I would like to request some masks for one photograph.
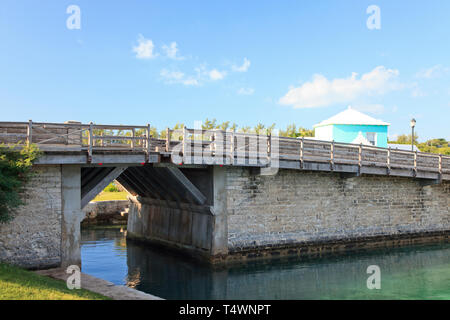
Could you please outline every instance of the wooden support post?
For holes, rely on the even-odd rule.
[[[103,147],[104,145],[104,139],[100,139],[100,146]],[[100,136],[102,136],[103,138],[104,132],[103,128],[101,131],[100,129]]]
[[[235,138],[234,133],[235,132],[234,129],[231,133],[231,137],[230,152],[231,161],[231,165],[234,165],[234,160],[235,156],[234,149],[235,151],[235,146],[234,142]]]
[[[303,169],[304,167],[304,137],[302,136],[300,140],[300,168]]]
[[[414,154],[414,177],[418,176],[417,175],[417,151],[415,151]]]
[[[211,155],[215,154],[215,132],[213,132],[210,137],[210,142],[211,140],[210,147]]]
[[[135,150],[134,149],[135,145],[135,139],[134,141],[135,135],[135,128],[132,128],[131,132],[133,140],[132,138],[131,143],[131,149]]]
[[[187,130],[185,126],[183,126],[183,132],[182,149],[182,162],[185,163],[186,159],[187,141]]]
[[[330,148],[330,168],[332,172],[334,169],[334,139],[331,143]]]
[[[358,174],[360,175],[361,174],[362,162],[362,142],[359,146],[358,153],[358,172],[359,170]]]
[[[89,164],[92,160],[93,150],[93,122],[90,122],[89,126],[88,139],[88,162]]]
[[[442,154],[439,154],[439,167],[438,165],[439,171],[439,181],[442,181]]]
[[[166,143],[165,150],[166,152],[170,152],[170,135],[171,133],[169,128],[166,128]]]
[[[33,125],[32,120],[29,120],[27,128],[27,144],[29,147],[32,143],[32,127]]]
[[[146,162],[148,162],[150,158],[151,146],[151,129],[150,124],[147,124],[146,133]]]
[[[391,147],[389,147],[387,151],[387,175],[390,175],[391,171]]]
[[[272,137],[271,133],[268,133],[267,138],[267,156],[268,166],[271,162],[271,149]]]

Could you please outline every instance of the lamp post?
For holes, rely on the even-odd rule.
[[[410,121],[411,129],[412,127],[411,143],[411,150],[414,151],[414,142],[415,138],[414,135],[414,131],[416,123],[416,121],[414,118]]]

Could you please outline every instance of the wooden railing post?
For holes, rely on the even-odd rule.
[[[182,162],[185,163],[186,159],[187,141],[187,129],[184,125],[183,128],[183,132],[182,149]]]
[[[100,146],[103,147],[104,145],[104,139],[100,139]],[[101,131],[100,129],[100,136],[103,137],[104,133],[104,132],[103,128]]]
[[[170,129],[168,128],[166,128],[166,143],[165,150],[166,152],[170,152]]]
[[[215,132],[213,132],[210,137],[210,142],[211,140],[210,147],[211,155],[215,154]]]
[[[88,139],[88,162],[90,162],[92,161],[93,149],[93,122],[90,122],[89,126]]]
[[[414,177],[418,176],[417,175],[417,151],[415,151],[414,154]]]
[[[32,144],[32,127],[33,125],[32,120],[29,120],[27,128],[27,144],[28,146]]]
[[[234,142],[235,138],[234,135],[235,131],[234,128],[232,132],[231,130],[231,136],[230,153],[231,161],[231,165],[234,165],[234,160],[235,156],[234,152],[235,146]]]
[[[359,174],[361,174],[362,162],[362,142],[359,146],[358,155],[358,166]]]
[[[132,136],[131,143],[131,149],[135,150],[134,149],[135,145],[135,139],[134,141],[135,135],[135,128],[132,128],[131,132]]]
[[[387,175],[390,175],[391,171],[391,147],[389,147],[387,151]]]
[[[304,167],[304,139],[303,135],[300,139],[300,168],[303,169]]]
[[[332,172],[334,168],[334,139],[331,143],[330,148],[330,168]]]
[[[149,160],[151,149],[151,129],[150,124],[147,124],[146,133],[146,147],[147,163]]]
[[[271,142],[272,137],[271,132],[268,132],[267,135],[267,160],[269,165],[271,162],[271,148],[272,140]]]

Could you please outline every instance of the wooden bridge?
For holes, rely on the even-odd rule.
[[[0,122],[0,143],[12,145],[36,144],[44,154],[36,164],[78,164],[86,166],[102,166],[135,165],[169,163],[185,166],[194,165],[216,165],[247,166],[257,168],[273,167],[291,169],[338,172],[345,176],[353,176],[363,174],[370,174],[400,176],[431,180],[438,183],[443,180],[450,180],[450,156],[420,152],[416,152],[362,145],[324,141],[308,138],[294,138],[216,130],[200,130],[184,128],[179,130],[166,129],[164,140],[152,137],[150,125],[142,126],[82,124],[77,122],[55,123],[30,122]]]
[[[337,239],[337,251],[345,240],[353,247],[385,237],[396,240],[398,236],[406,237],[432,232],[433,237],[449,230],[449,204],[450,156],[381,148],[305,138],[292,138],[217,130],[167,129],[160,138],[151,135],[151,125],[138,126],[83,124],[75,122],[63,123],[38,123],[30,122],[0,122],[0,143],[21,148],[26,145],[36,144],[42,152],[35,164],[36,172],[27,191],[27,201],[17,214],[20,218],[0,227],[0,243],[6,243],[3,258],[10,262],[35,267],[67,266],[81,263],[80,244],[80,223],[85,214],[81,210],[114,179],[129,192],[130,209],[128,219],[127,236],[182,250],[211,261],[272,256],[271,250],[282,250],[275,254],[300,254],[305,251],[291,249],[323,243],[324,239]],[[9,234],[16,235],[12,243]],[[312,171],[325,173],[312,175]]]

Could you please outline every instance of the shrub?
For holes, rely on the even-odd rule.
[[[31,176],[32,172],[31,168],[33,163],[37,158],[39,154],[38,148],[34,145],[24,147],[20,147],[17,145],[9,146],[0,144],[0,223],[4,223],[13,219],[15,209],[24,203],[21,198],[21,194],[26,183]]]
[[[120,192],[121,190],[116,186],[114,182],[110,183],[104,190],[106,192]]]

